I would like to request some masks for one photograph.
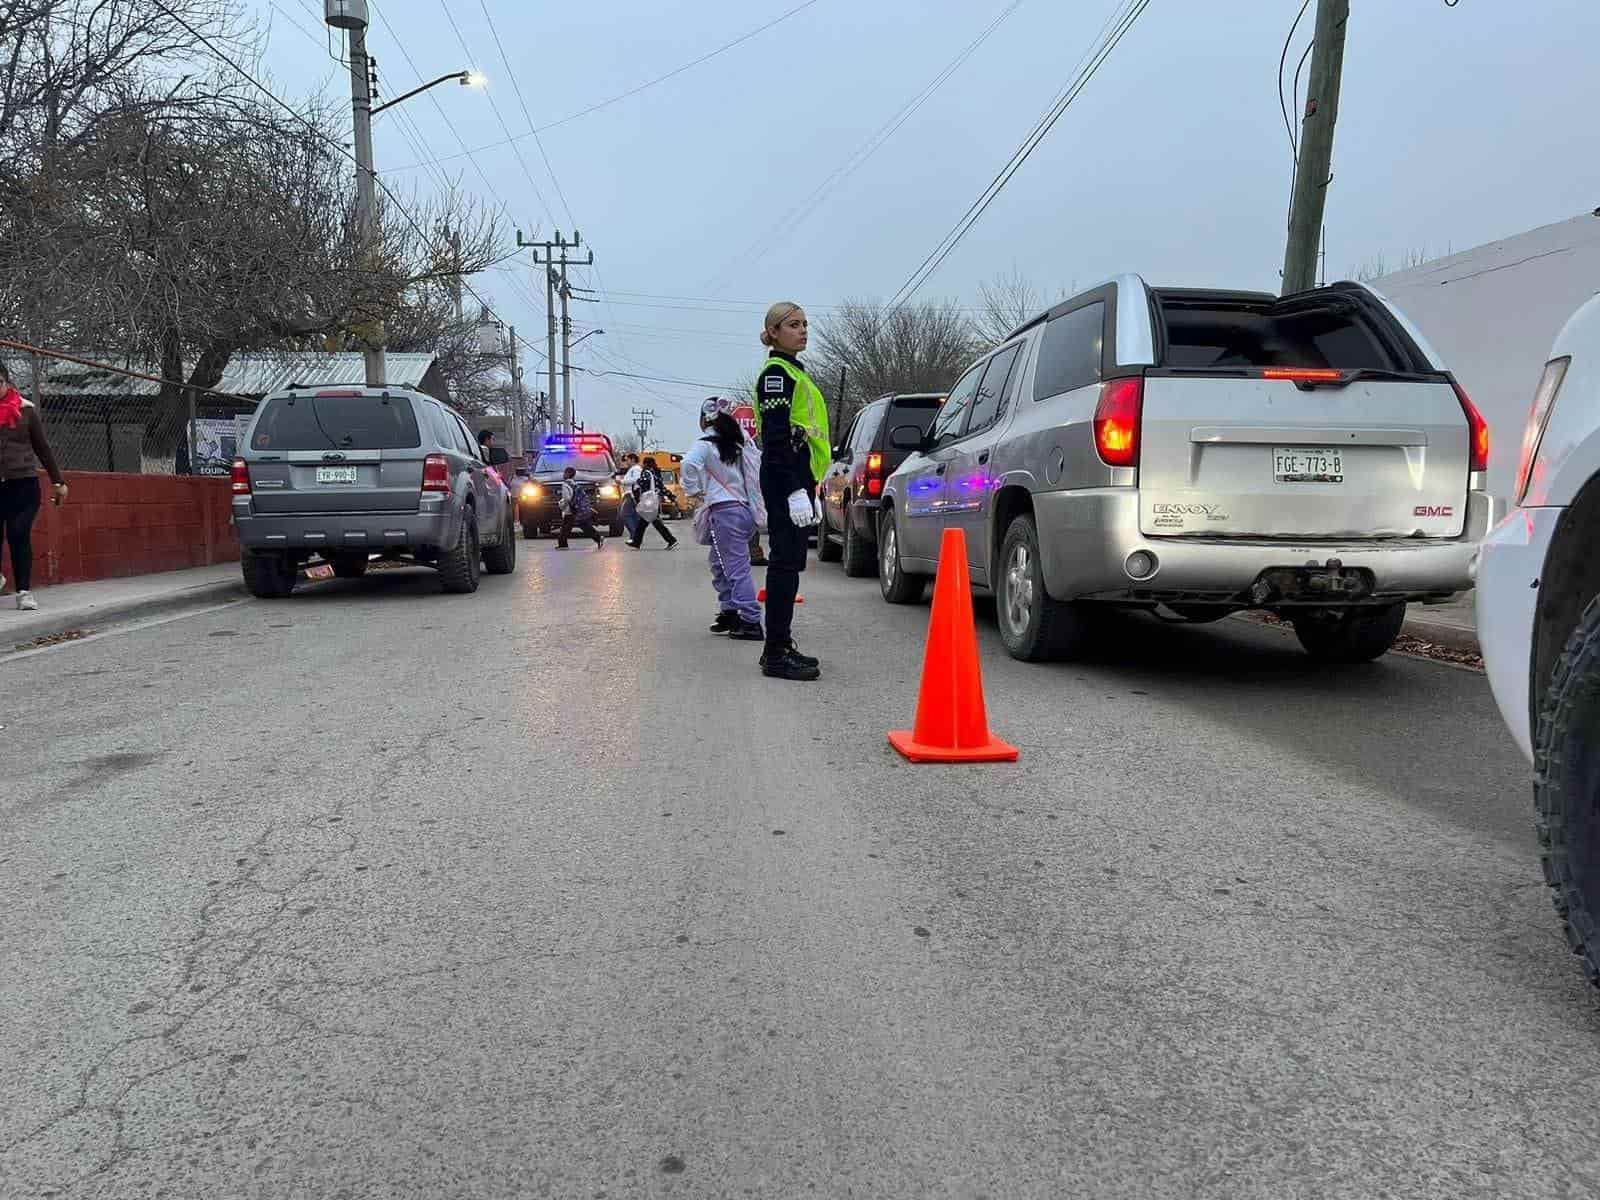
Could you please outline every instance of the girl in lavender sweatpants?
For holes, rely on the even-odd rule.
[[[764,640],[762,616],[751,571],[750,544],[766,512],[759,491],[760,455],[730,415],[733,402],[713,397],[702,405],[700,424],[704,433],[681,462],[681,480],[687,493],[702,498],[706,509],[696,517],[697,537],[708,545],[712,577],[719,601],[719,612],[709,631],[728,634],[732,640]]]
[[[718,622],[737,640],[756,640],[763,637],[760,611],[751,569],[749,542],[755,531],[754,517],[748,504],[726,501],[712,506],[708,514],[711,536],[709,556],[713,580],[720,606]]]

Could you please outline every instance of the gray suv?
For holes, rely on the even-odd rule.
[[[878,544],[881,589],[890,603],[919,600],[947,527],[963,529],[972,582],[995,592],[1000,633],[1013,656],[1029,660],[1070,656],[1089,645],[1093,613],[1108,606],[1164,611],[1174,619],[1205,623],[1241,609],[1265,609],[1289,619],[1307,652],[1327,662],[1364,661],[1385,653],[1399,635],[1408,602],[1441,602],[1470,587],[1477,545],[1493,521],[1493,503],[1484,489],[1489,432],[1480,414],[1419,332],[1383,296],[1357,283],[1340,283],[1294,295],[1150,287],[1128,274],[1057,305],[1023,325],[958,379],[926,438],[915,424],[890,431],[891,443],[916,450],[884,484]]]
[[[438,568],[445,592],[475,592],[481,567],[496,575],[514,571],[516,548],[513,501],[495,469],[509,460],[505,450],[491,450],[487,462],[460,417],[431,396],[406,388],[349,386],[288,390],[265,397],[256,410],[232,469],[232,510],[241,545],[244,581],[251,594],[265,598],[287,597],[294,588],[301,566],[317,556],[341,578],[360,577],[373,557],[408,559]]]

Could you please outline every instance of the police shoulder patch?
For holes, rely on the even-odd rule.
[[[763,392],[769,394],[781,394],[784,390],[785,380],[783,376],[775,374],[763,378]]]

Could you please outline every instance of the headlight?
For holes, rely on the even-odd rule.
[[[620,487],[610,484],[604,484],[598,490],[599,496],[603,498],[618,498],[620,495]]]
[[[520,498],[526,500],[536,500],[541,496],[542,490],[538,485],[530,483],[523,486],[520,493]]]

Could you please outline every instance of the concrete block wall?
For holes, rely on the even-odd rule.
[[[35,587],[169,571],[237,561],[240,548],[231,521],[230,483],[226,478],[67,471],[69,499],[61,509],[51,505],[48,478],[39,476],[45,500],[33,530]]]

